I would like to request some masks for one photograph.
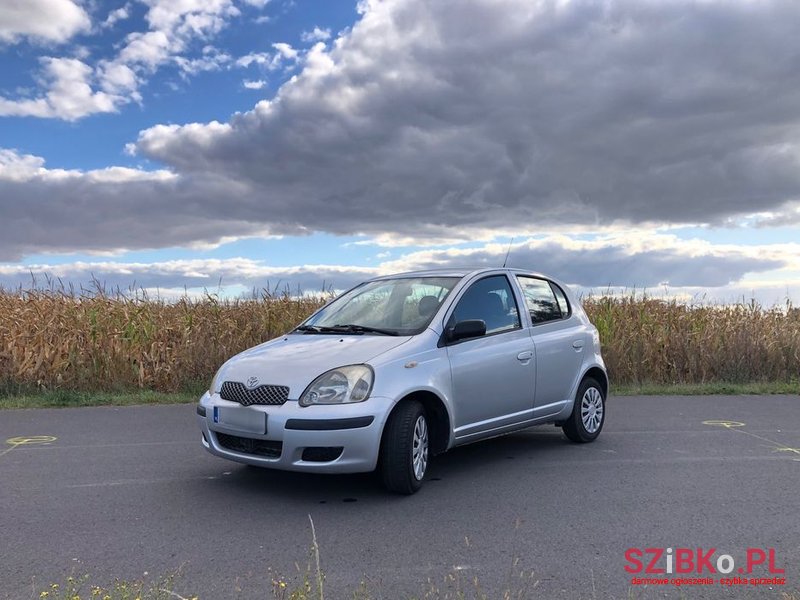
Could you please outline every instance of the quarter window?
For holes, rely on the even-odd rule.
[[[466,320],[481,320],[485,322],[487,334],[496,333],[508,330],[519,329],[521,325],[517,305],[509,283],[504,275],[486,277],[472,284],[459,301],[447,326],[452,327],[458,322]]]
[[[562,318],[566,318],[571,314],[571,310],[569,304],[563,291],[559,286],[552,282],[550,282],[550,286],[555,294],[559,308],[561,312]]]
[[[523,296],[533,324],[543,323],[558,320],[569,316],[569,306],[562,290],[556,286],[545,280],[526,276],[517,276],[523,292]]]

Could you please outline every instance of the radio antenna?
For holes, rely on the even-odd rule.
[[[512,237],[508,247],[507,252],[505,256],[503,264],[503,268],[505,268],[507,263],[507,260],[509,256],[510,252],[514,239],[514,237]]]

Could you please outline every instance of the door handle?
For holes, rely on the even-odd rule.
[[[576,340],[572,342],[572,347],[578,350],[582,348],[583,348],[584,344],[583,340]]]
[[[531,351],[522,351],[524,352],[520,352],[517,356],[518,361],[526,361],[530,360],[533,356],[533,352]]]

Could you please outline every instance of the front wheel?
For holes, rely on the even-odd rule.
[[[567,439],[577,443],[585,443],[594,441],[601,432],[605,418],[605,396],[602,386],[592,378],[586,378],[579,386],[572,413],[562,427]]]
[[[385,487],[391,491],[403,494],[412,494],[420,489],[426,472],[429,458],[429,429],[424,407],[418,401],[406,401],[397,406],[390,416],[384,431],[381,443],[380,468]]]

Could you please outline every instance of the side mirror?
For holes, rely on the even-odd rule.
[[[453,342],[464,339],[484,336],[486,333],[486,323],[482,320],[472,319],[458,322],[456,325],[448,330],[448,341]]]

